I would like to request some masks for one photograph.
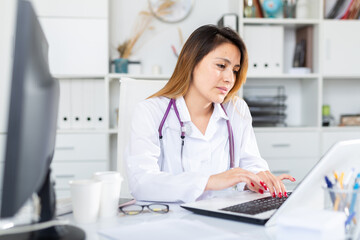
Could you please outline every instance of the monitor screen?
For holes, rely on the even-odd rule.
[[[2,201],[1,210],[1,217],[12,217],[33,193],[38,191],[44,181],[49,168],[54,150],[55,139],[56,135],[56,122],[58,109],[59,93],[59,85],[58,80],[51,77],[48,66],[48,47],[46,39],[30,3],[25,1],[20,1],[18,5],[14,54],[13,69],[11,83],[10,103],[5,158]]]
[[[13,66],[12,74],[8,125],[5,156],[0,217],[4,218],[13,217],[30,197],[35,193],[39,196],[41,207],[40,222],[45,222],[53,219],[55,214],[55,195],[53,186],[50,180],[50,165],[53,157],[55,145],[59,96],[59,81],[52,77],[49,71],[48,58],[48,44],[36,15],[30,2],[19,0],[17,8]],[[80,239],[84,237],[83,231],[69,225],[65,231],[60,231],[56,228],[47,229],[39,234],[28,233],[32,236],[38,236],[43,239],[59,239],[53,236],[75,233]],[[77,239],[73,236],[69,239]]]

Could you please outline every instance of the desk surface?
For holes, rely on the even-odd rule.
[[[158,240],[167,239],[204,239],[208,240],[217,239],[245,239],[270,240],[275,239],[275,227],[269,228],[261,226],[245,223],[229,220],[199,215],[193,213],[182,208],[177,204],[170,204],[170,212],[166,214],[159,214],[147,212],[134,216],[127,216],[120,213],[117,217],[108,219],[100,219],[97,223],[80,225],[74,222],[72,215],[65,215],[60,218],[68,220],[75,225],[83,229],[86,233],[87,239],[92,240],[115,239],[154,239]],[[116,235],[116,238],[108,238],[98,233],[111,231]]]

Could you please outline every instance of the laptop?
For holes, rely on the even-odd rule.
[[[341,141],[332,146],[311,170],[303,180],[290,194],[288,198],[281,199],[277,198],[276,208],[268,207],[262,212],[257,211],[272,198],[269,193],[261,194],[248,191],[240,192],[235,192],[230,195],[222,197],[218,197],[202,200],[195,202],[182,204],[181,207],[198,214],[223,218],[267,226],[271,226],[275,225],[278,217],[283,215],[287,215],[294,210],[305,209],[323,209],[324,205],[324,193],[323,188],[325,184],[324,176],[331,173],[335,170],[339,172],[347,172],[353,167],[360,166],[360,139],[355,140]],[[359,171],[358,167],[356,170]]]

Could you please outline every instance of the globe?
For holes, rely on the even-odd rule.
[[[282,9],[282,0],[264,0],[263,4],[263,8],[266,13],[267,13],[268,17],[273,18],[275,17],[278,12]]]

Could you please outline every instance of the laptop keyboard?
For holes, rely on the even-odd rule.
[[[265,198],[258,199],[244,203],[239,204],[231,206],[221,209],[220,210],[228,211],[232,212],[248,214],[253,215],[257,214],[271,210],[278,209],[287,199],[286,197],[278,198],[269,197],[265,197]],[[290,196],[292,192],[288,192],[288,196]]]

